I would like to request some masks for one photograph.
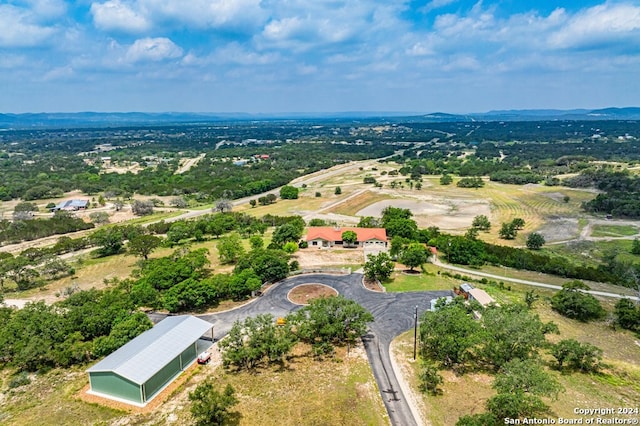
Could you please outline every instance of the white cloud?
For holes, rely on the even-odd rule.
[[[549,37],[550,46],[559,48],[586,47],[597,46],[614,42],[621,42],[628,41],[636,43],[640,42],[640,6],[631,4],[620,4],[606,3],[585,10],[571,17],[564,26]]]
[[[35,21],[35,17],[28,11],[9,5],[0,5],[0,47],[27,47],[39,45],[47,41],[47,40],[58,31],[54,27],[38,25]]]
[[[110,0],[104,3],[92,3],[91,10],[96,27],[102,30],[110,31],[112,30],[136,33],[143,32],[151,28],[151,22],[141,13],[133,8],[133,7],[118,0]]]
[[[31,7],[32,12],[36,15],[41,18],[47,19],[59,17],[65,14],[67,10],[67,5],[64,0],[29,0],[28,3]]]
[[[133,63],[143,61],[162,61],[168,59],[174,59],[182,56],[183,50],[168,38],[160,37],[158,38],[145,38],[136,40],[127,50],[125,58],[127,62]]]
[[[419,10],[423,12],[427,13],[433,10],[438,9],[453,3],[457,1],[458,0],[430,0],[424,7]]]
[[[231,28],[248,27],[254,28],[263,22],[267,17],[267,13],[261,6],[261,0],[140,0],[140,6],[158,22],[167,21],[202,28],[222,28],[227,27]]]
[[[66,80],[74,76],[74,69],[70,66],[64,66],[62,67],[58,67],[51,70],[46,73],[43,78],[44,81],[61,80]]]

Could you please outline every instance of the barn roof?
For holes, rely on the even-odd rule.
[[[55,209],[59,209],[59,210],[67,208],[85,208],[88,206],[89,202],[88,200],[72,199],[73,200],[68,200],[60,202],[58,205],[56,205]]]
[[[309,227],[308,230],[306,240],[308,241],[317,239],[321,239],[329,241],[342,241],[342,233],[346,231],[354,231],[357,235],[357,241],[368,241],[374,239],[383,241],[387,241],[386,230],[383,228],[369,228],[347,227]]]
[[[213,327],[210,323],[192,316],[185,315],[168,317],[161,321],[151,329],[141,334],[87,370],[88,373],[97,372],[113,372],[139,385],[143,384],[172,360],[182,353],[187,348]]]

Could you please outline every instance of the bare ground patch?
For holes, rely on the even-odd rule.
[[[541,228],[536,231],[544,237],[547,242],[562,241],[576,238],[579,236],[580,232],[578,220],[573,218],[556,218],[548,220]]]
[[[328,249],[308,248],[300,250],[296,253],[296,257],[300,265],[301,269],[328,266],[359,265],[363,263],[364,256],[362,248],[350,249]]]
[[[312,299],[322,297],[337,296],[338,292],[334,289],[328,286],[321,284],[305,284],[294,287],[288,294],[288,299],[293,303],[300,305],[308,305]]]
[[[453,198],[449,199],[432,197],[421,197],[421,199],[390,199],[376,202],[360,210],[355,214],[358,216],[369,216],[380,217],[384,208],[390,206],[401,208],[408,209],[412,212],[419,227],[437,226],[442,229],[447,230],[453,230],[465,228],[470,226],[475,216],[483,214],[491,218],[491,209],[488,201],[480,199],[463,199]]]

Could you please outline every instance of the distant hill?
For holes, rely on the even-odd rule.
[[[600,109],[584,109],[562,110],[548,109],[530,110],[496,110],[483,113],[455,114],[436,112],[422,115],[398,112],[345,112],[323,113],[285,113],[263,114],[237,113],[194,113],[172,112],[160,113],[124,112],[32,113],[14,114],[8,113],[0,114],[0,128],[47,128],[92,126],[99,127],[138,125],[156,125],[240,121],[295,120],[331,119],[340,120],[363,120],[382,119],[394,122],[453,122],[498,121],[585,120],[640,120],[640,107],[615,108],[615,107]]]
[[[496,110],[483,113],[472,113],[464,115],[449,114],[440,112],[408,117],[398,118],[394,120],[400,120],[404,119],[414,122],[462,122],[485,121],[537,121],[560,120],[590,121],[599,120],[640,120],[640,108],[636,107],[628,107],[626,108],[609,108],[592,110],[588,109],[559,110],[551,109],[527,110]]]

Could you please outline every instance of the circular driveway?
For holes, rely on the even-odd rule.
[[[287,295],[291,289],[302,284],[322,284],[333,288],[346,298],[356,301],[373,314],[375,320],[370,325],[368,334],[363,339],[367,355],[392,424],[396,425],[409,426],[418,424],[403,393],[394,371],[389,354],[389,347],[392,340],[401,333],[414,327],[416,307],[419,317],[430,307],[430,300],[440,297],[450,295],[450,291],[387,293],[374,292],[366,289],[362,284],[362,274],[355,273],[348,275],[311,274],[292,277],[282,281],[273,286],[260,297],[249,303],[233,310],[199,316],[213,324],[214,336],[218,340],[228,333],[234,322],[262,314],[270,314],[276,317],[284,316],[302,307],[287,300]]]

